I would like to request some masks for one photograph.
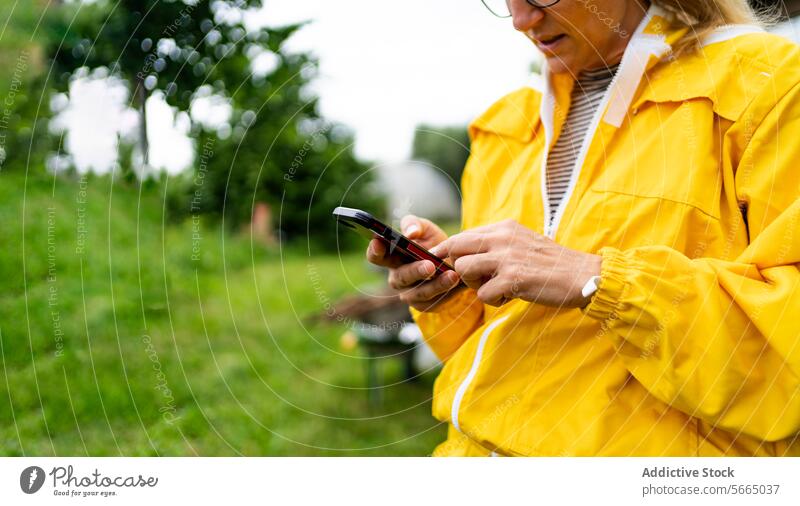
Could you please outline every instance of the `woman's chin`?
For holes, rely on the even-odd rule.
[[[556,56],[547,56],[547,62],[548,68],[551,73],[558,74],[562,73],[571,72],[572,65],[571,67],[569,60],[562,57]]]

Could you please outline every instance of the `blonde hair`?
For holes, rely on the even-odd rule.
[[[698,49],[706,36],[718,27],[734,24],[746,24],[763,26],[776,22],[779,17],[774,9],[756,12],[750,6],[746,0],[651,0],[654,4],[666,11],[674,23],[688,28],[686,34],[673,45],[673,54],[678,55],[684,54]]]

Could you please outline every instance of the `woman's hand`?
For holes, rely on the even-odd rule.
[[[443,258],[450,257],[456,270],[466,285],[477,290],[477,297],[486,304],[498,306],[514,298],[549,306],[566,307],[584,307],[590,299],[582,296],[581,289],[592,276],[599,275],[602,257],[566,248],[512,220],[506,220],[502,222],[468,230],[450,237],[432,249],[432,253]]]
[[[374,238],[367,248],[367,260],[374,264],[389,268],[388,283],[392,288],[398,291],[401,299],[410,306],[420,311],[435,311],[441,308],[441,304],[451,296],[450,291],[458,285],[459,277],[453,270],[432,278],[436,270],[433,262],[426,260],[406,264],[402,258],[388,253],[386,242]],[[401,221],[401,228],[404,235],[428,249],[447,239],[447,234],[431,221],[408,214]]]

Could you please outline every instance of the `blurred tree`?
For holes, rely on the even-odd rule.
[[[32,2],[7,3],[0,8],[0,19],[3,23],[3,28],[0,32],[0,169],[25,168],[28,162],[36,166],[41,165],[53,142],[52,138],[46,134],[48,122],[50,93],[47,85],[45,59],[43,49],[42,31],[38,29],[38,22],[47,0],[36,0]]]
[[[261,6],[261,0],[99,0],[91,4],[66,4],[50,22],[50,51],[58,69],[58,85],[65,91],[76,69],[106,67],[110,74],[129,83],[132,99],[140,114],[140,151],[146,156],[148,144],[144,103],[151,94],[163,94],[168,104],[192,117],[191,136],[195,142],[195,171],[170,181],[170,207],[181,215],[207,213],[223,215],[227,224],[234,227],[250,222],[256,202],[268,203],[273,217],[284,237],[304,237],[307,232],[333,247],[336,228],[329,213],[344,200],[362,205],[375,201],[364,165],[355,159],[351,147],[353,135],[340,126],[328,124],[317,112],[317,98],[306,86],[316,73],[316,61],[308,54],[287,52],[283,43],[304,24],[248,29],[245,23],[245,11]],[[217,103],[230,110],[230,118],[210,123],[193,115],[193,106],[201,100]]]
[[[140,115],[139,140],[143,166],[147,166],[148,150],[146,100],[156,90],[162,92],[168,103],[183,111],[188,111],[197,88],[209,84],[217,93],[224,93],[228,78],[245,74],[251,62],[246,54],[253,45],[277,49],[295,27],[276,30],[264,29],[248,34],[243,23],[242,9],[261,6],[261,0],[98,0],[91,3],[73,2],[62,5],[48,18],[49,52],[55,64],[56,84],[62,91],[66,91],[75,70],[82,67],[93,69],[105,66],[112,75],[129,83],[132,101]]]
[[[457,187],[460,183],[461,175],[469,154],[470,141],[465,127],[450,126],[440,127],[422,124],[416,128],[412,147],[412,159],[426,161],[437,170],[442,172],[454,182]]]

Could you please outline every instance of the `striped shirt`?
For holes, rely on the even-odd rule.
[[[547,193],[549,205],[549,222],[552,224],[556,211],[568,188],[578,155],[594,114],[598,107],[617,69],[617,65],[612,67],[589,71],[585,71],[580,74],[571,93],[571,106],[560,135],[548,156],[546,171]]]

